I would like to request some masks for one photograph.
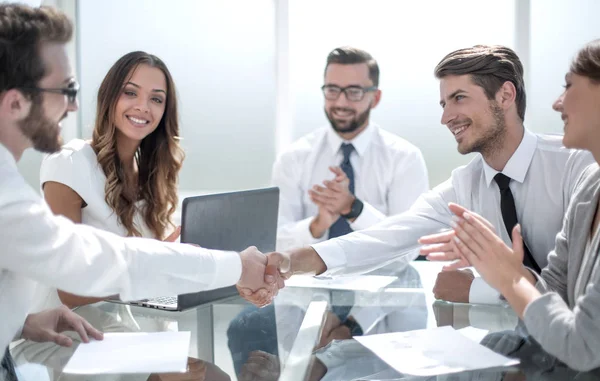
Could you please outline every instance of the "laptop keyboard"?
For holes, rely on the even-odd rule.
[[[148,301],[151,303],[163,304],[170,305],[177,305],[178,299],[179,298],[175,297],[171,296],[172,297],[161,297],[153,298]]]

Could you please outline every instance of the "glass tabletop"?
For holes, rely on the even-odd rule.
[[[463,380],[539,380],[599,379],[600,373],[578,373],[563,366],[528,337],[517,317],[507,305],[481,305],[448,303],[435,300],[432,290],[442,265],[428,262],[414,262],[407,266],[390,264],[369,274],[366,290],[357,291],[311,287],[289,286],[281,290],[272,305],[258,309],[238,297],[227,298],[181,312],[160,311],[149,308],[106,302],[80,307],[75,311],[103,332],[141,332],[190,331],[191,337],[188,358],[188,374],[107,374],[90,376],[62,373],[76,347],[64,348],[49,343],[17,342],[12,344],[11,351],[16,363],[20,380],[284,380],[418,380],[422,379]],[[521,365],[510,368],[474,371],[423,378],[398,373],[350,336],[367,335],[451,326],[457,329],[468,327],[476,328],[485,335],[480,344],[509,357],[521,359]],[[79,341],[73,334],[74,343]]]

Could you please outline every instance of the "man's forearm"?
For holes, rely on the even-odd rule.
[[[318,275],[326,271],[327,269],[325,263],[315,250],[311,246],[302,248],[294,249],[289,252],[291,264],[291,270],[292,274],[311,273]]]

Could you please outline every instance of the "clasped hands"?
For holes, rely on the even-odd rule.
[[[252,246],[241,252],[240,256],[242,264],[242,274],[236,286],[240,295],[257,306],[262,307],[270,304],[280,289],[284,287],[284,280],[288,278],[289,266],[289,257],[285,254],[276,252],[267,254],[262,254],[256,247]]]

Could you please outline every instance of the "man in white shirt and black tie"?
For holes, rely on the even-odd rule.
[[[429,189],[427,171],[421,151],[409,142],[383,129],[371,121],[370,112],[380,103],[382,92],[379,88],[379,68],[375,59],[367,52],[353,47],[339,47],[330,52],[327,58],[322,89],[324,100],[324,112],[331,126],[320,128],[301,138],[279,157],[273,167],[272,183],[280,188],[280,207],[278,237],[278,250],[312,244],[367,228],[392,215],[406,211],[421,194]]]
[[[332,275],[366,271],[380,266],[390,261],[402,259],[407,262],[417,257],[420,237],[437,233],[451,227],[452,216],[447,203],[454,202],[476,212],[492,222],[505,242],[510,244],[510,235],[506,230],[507,225],[519,222],[533,261],[539,269],[547,265],[547,254],[554,248],[554,239],[561,226],[563,217],[580,174],[593,160],[589,153],[563,148],[560,136],[545,136],[533,134],[523,126],[526,103],[522,64],[514,51],[507,47],[479,45],[451,52],[436,66],[435,75],[440,81],[440,104],[443,109],[441,121],[455,137],[460,153],[480,153],[468,165],[455,169],[448,180],[420,197],[409,211],[389,218],[372,227],[331,240],[273,255],[287,274],[307,272]],[[447,271],[440,274],[434,292],[438,298],[452,301],[478,303],[500,303],[500,297],[496,291],[468,271]],[[426,239],[421,243],[438,244],[421,253],[429,255],[429,259],[446,260],[452,255],[451,233],[443,233]],[[445,268],[451,270],[466,266],[463,261]]]

